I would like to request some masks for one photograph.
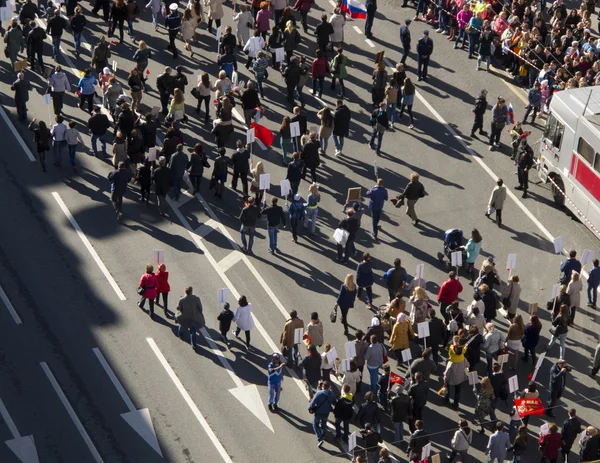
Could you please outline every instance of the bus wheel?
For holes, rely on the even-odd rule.
[[[555,182],[552,184],[552,192],[555,204],[560,207],[563,207],[565,202],[565,198],[563,193],[560,190],[564,191],[564,185],[562,179],[558,176],[556,176],[551,179]],[[556,187],[555,185],[554,183],[556,183]]]

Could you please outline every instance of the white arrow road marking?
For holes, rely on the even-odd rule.
[[[216,448],[225,463],[233,463],[232,459],[231,459],[204,417],[179,379],[158,347],[152,338],[146,338],[147,341],[163,367],[188,405],[206,433]]]
[[[52,195],[67,218],[96,263],[121,301],[125,301],[126,297],[119,287],[114,279],[85,235],[60,196],[57,192],[52,192]]]
[[[47,377],[60,400],[80,434],[93,457],[94,461],[97,463],[103,463],[103,460],[84,427],[68,400],[46,362],[41,362],[40,365]]]
[[[23,463],[39,463],[39,460],[33,436],[31,435],[25,436],[21,436],[7,409],[0,398],[0,413],[13,437],[13,439],[4,442],[19,459]]]
[[[129,412],[120,415],[161,457],[163,457],[152,422],[149,410],[146,408],[137,410],[134,404],[102,353],[98,348],[92,348],[93,351],[96,356],[115,387],[128,408]]]
[[[22,321],[18,315],[7,295],[1,286],[0,287],[0,298],[3,302],[14,321],[17,325],[22,325]]]

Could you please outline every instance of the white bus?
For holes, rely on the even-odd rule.
[[[572,211],[600,239],[600,87],[595,86],[560,91],[553,95],[550,106],[550,112],[540,145],[538,156],[538,177],[544,182],[550,182],[555,203]]]

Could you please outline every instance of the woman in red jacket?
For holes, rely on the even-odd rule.
[[[558,426],[553,423],[549,425],[549,433],[544,435],[540,435],[538,442],[541,456],[541,461],[544,463],[556,463],[561,445],[561,435],[558,431]]]
[[[318,97],[321,98],[324,86],[324,80],[327,73],[329,73],[329,64],[326,58],[321,50],[317,48],[316,53],[316,57],[312,64],[312,69],[313,89],[312,94],[314,97],[316,93],[317,81],[319,85],[319,90]]]
[[[166,318],[168,318],[168,294],[170,291],[170,286],[168,280],[169,274],[166,270],[166,266],[161,263],[158,267],[158,271],[156,274],[157,285],[156,304],[159,305],[159,300],[161,293],[163,300],[163,306]]]
[[[150,264],[146,264],[146,273],[142,275],[141,279],[140,279],[138,292],[141,293],[141,299],[138,303],[138,306],[143,309],[145,304],[146,299],[148,299],[150,306],[149,313],[151,318],[154,319],[154,303],[157,296],[157,279],[153,271],[153,266]]]

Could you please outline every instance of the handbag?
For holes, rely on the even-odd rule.
[[[331,323],[335,323],[337,319],[337,310],[338,306],[337,303],[334,307],[334,308],[330,314],[330,319]]]
[[[438,395],[444,398],[448,396],[448,388],[445,386],[444,386],[438,390]]]
[[[143,286],[139,286],[137,289],[137,294],[143,296],[144,292],[145,292],[145,288]]]

